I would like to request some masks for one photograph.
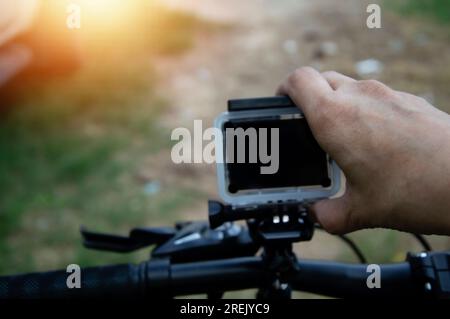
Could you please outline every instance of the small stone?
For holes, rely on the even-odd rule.
[[[290,55],[294,55],[298,53],[298,45],[297,41],[290,39],[283,42],[283,49],[286,53]]]
[[[380,74],[383,70],[383,63],[375,59],[367,59],[358,62],[355,64],[355,68],[357,73],[360,77],[364,77],[376,75]]]
[[[144,190],[145,194],[150,195],[155,195],[160,192],[161,187],[159,182],[157,181],[151,181],[153,182],[146,183],[144,186]]]

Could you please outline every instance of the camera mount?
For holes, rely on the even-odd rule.
[[[315,226],[308,213],[307,205],[295,202],[266,204],[260,205],[241,207],[234,207],[230,205],[225,205],[219,202],[209,200],[208,205],[210,227],[215,228],[234,221],[245,220],[247,223],[250,236],[257,245],[263,248],[263,252],[262,256],[267,268],[277,274],[273,279],[272,285],[266,289],[260,291],[260,298],[290,298],[291,294],[291,290],[290,286],[286,284],[286,278],[300,270],[296,262],[297,258],[292,248],[293,242],[310,241],[314,233]]]
[[[229,205],[225,205],[217,201],[209,200],[208,205],[209,220],[211,228],[217,228],[228,222],[232,222],[240,220],[246,220],[254,240],[262,245],[283,244],[304,241],[308,241],[312,238],[314,231],[314,224],[308,214],[307,205],[303,203],[293,202],[266,204],[236,207]]]

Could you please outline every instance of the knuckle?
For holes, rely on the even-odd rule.
[[[310,74],[315,71],[310,67],[300,67],[302,68],[297,68],[295,71],[290,74],[288,78],[288,82],[290,86],[295,87],[299,86],[300,83],[307,79]]]
[[[372,80],[364,80],[356,82],[356,86],[358,90],[364,93],[372,95],[379,97],[391,97],[394,95],[394,91],[384,84],[376,80],[370,79]]]
[[[376,80],[372,79],[367,79],[369,80],[362,80],[357,82],[361,88],[369,89],[378,88],[385,85],[382,84],[382,83]]]
[[[339,76],[339,73],[335,71],[326,71],[322,73],[323,76],[328,77],[334,77]]]
[[[315,70],[315,69],[309,66],[306,66],[298,68],[297,67],[296,72],[298,72],[304,74],[309,74],[317,72]]]

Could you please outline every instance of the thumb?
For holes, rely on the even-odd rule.
[[[328,232],[334,234],[341,234],[356,230],[356,226],[352,223],[350,206],[348,194],[343,195],[345,196],[333,199],[322,200],[315,203],[311,208],[311,212],[313,216],[322,227]]]

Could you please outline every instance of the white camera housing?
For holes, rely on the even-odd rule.
[[[337,194],[341,188],[342,184],[341,171],[336,162],[326,153],[328,176],[331,182],[329,186],[315,185],[282,187],[244,190],[233,194],[229,190],[229,174],[226,161],[226,157],[225,124],[231,121],[238,120],[279,120],[300,118],[304,118],[302,112],[296,107],[282,107],[280,108],[268,108],[248,110],[231,111],[220,114],[215,121],[215,127],[222,132],[222,141],[216,141],[217,178],[219,193],[223,201],[233,206],[242,206],[289,202],[297,202],[306,203],[316,201],[320,199],[329,198]]]

